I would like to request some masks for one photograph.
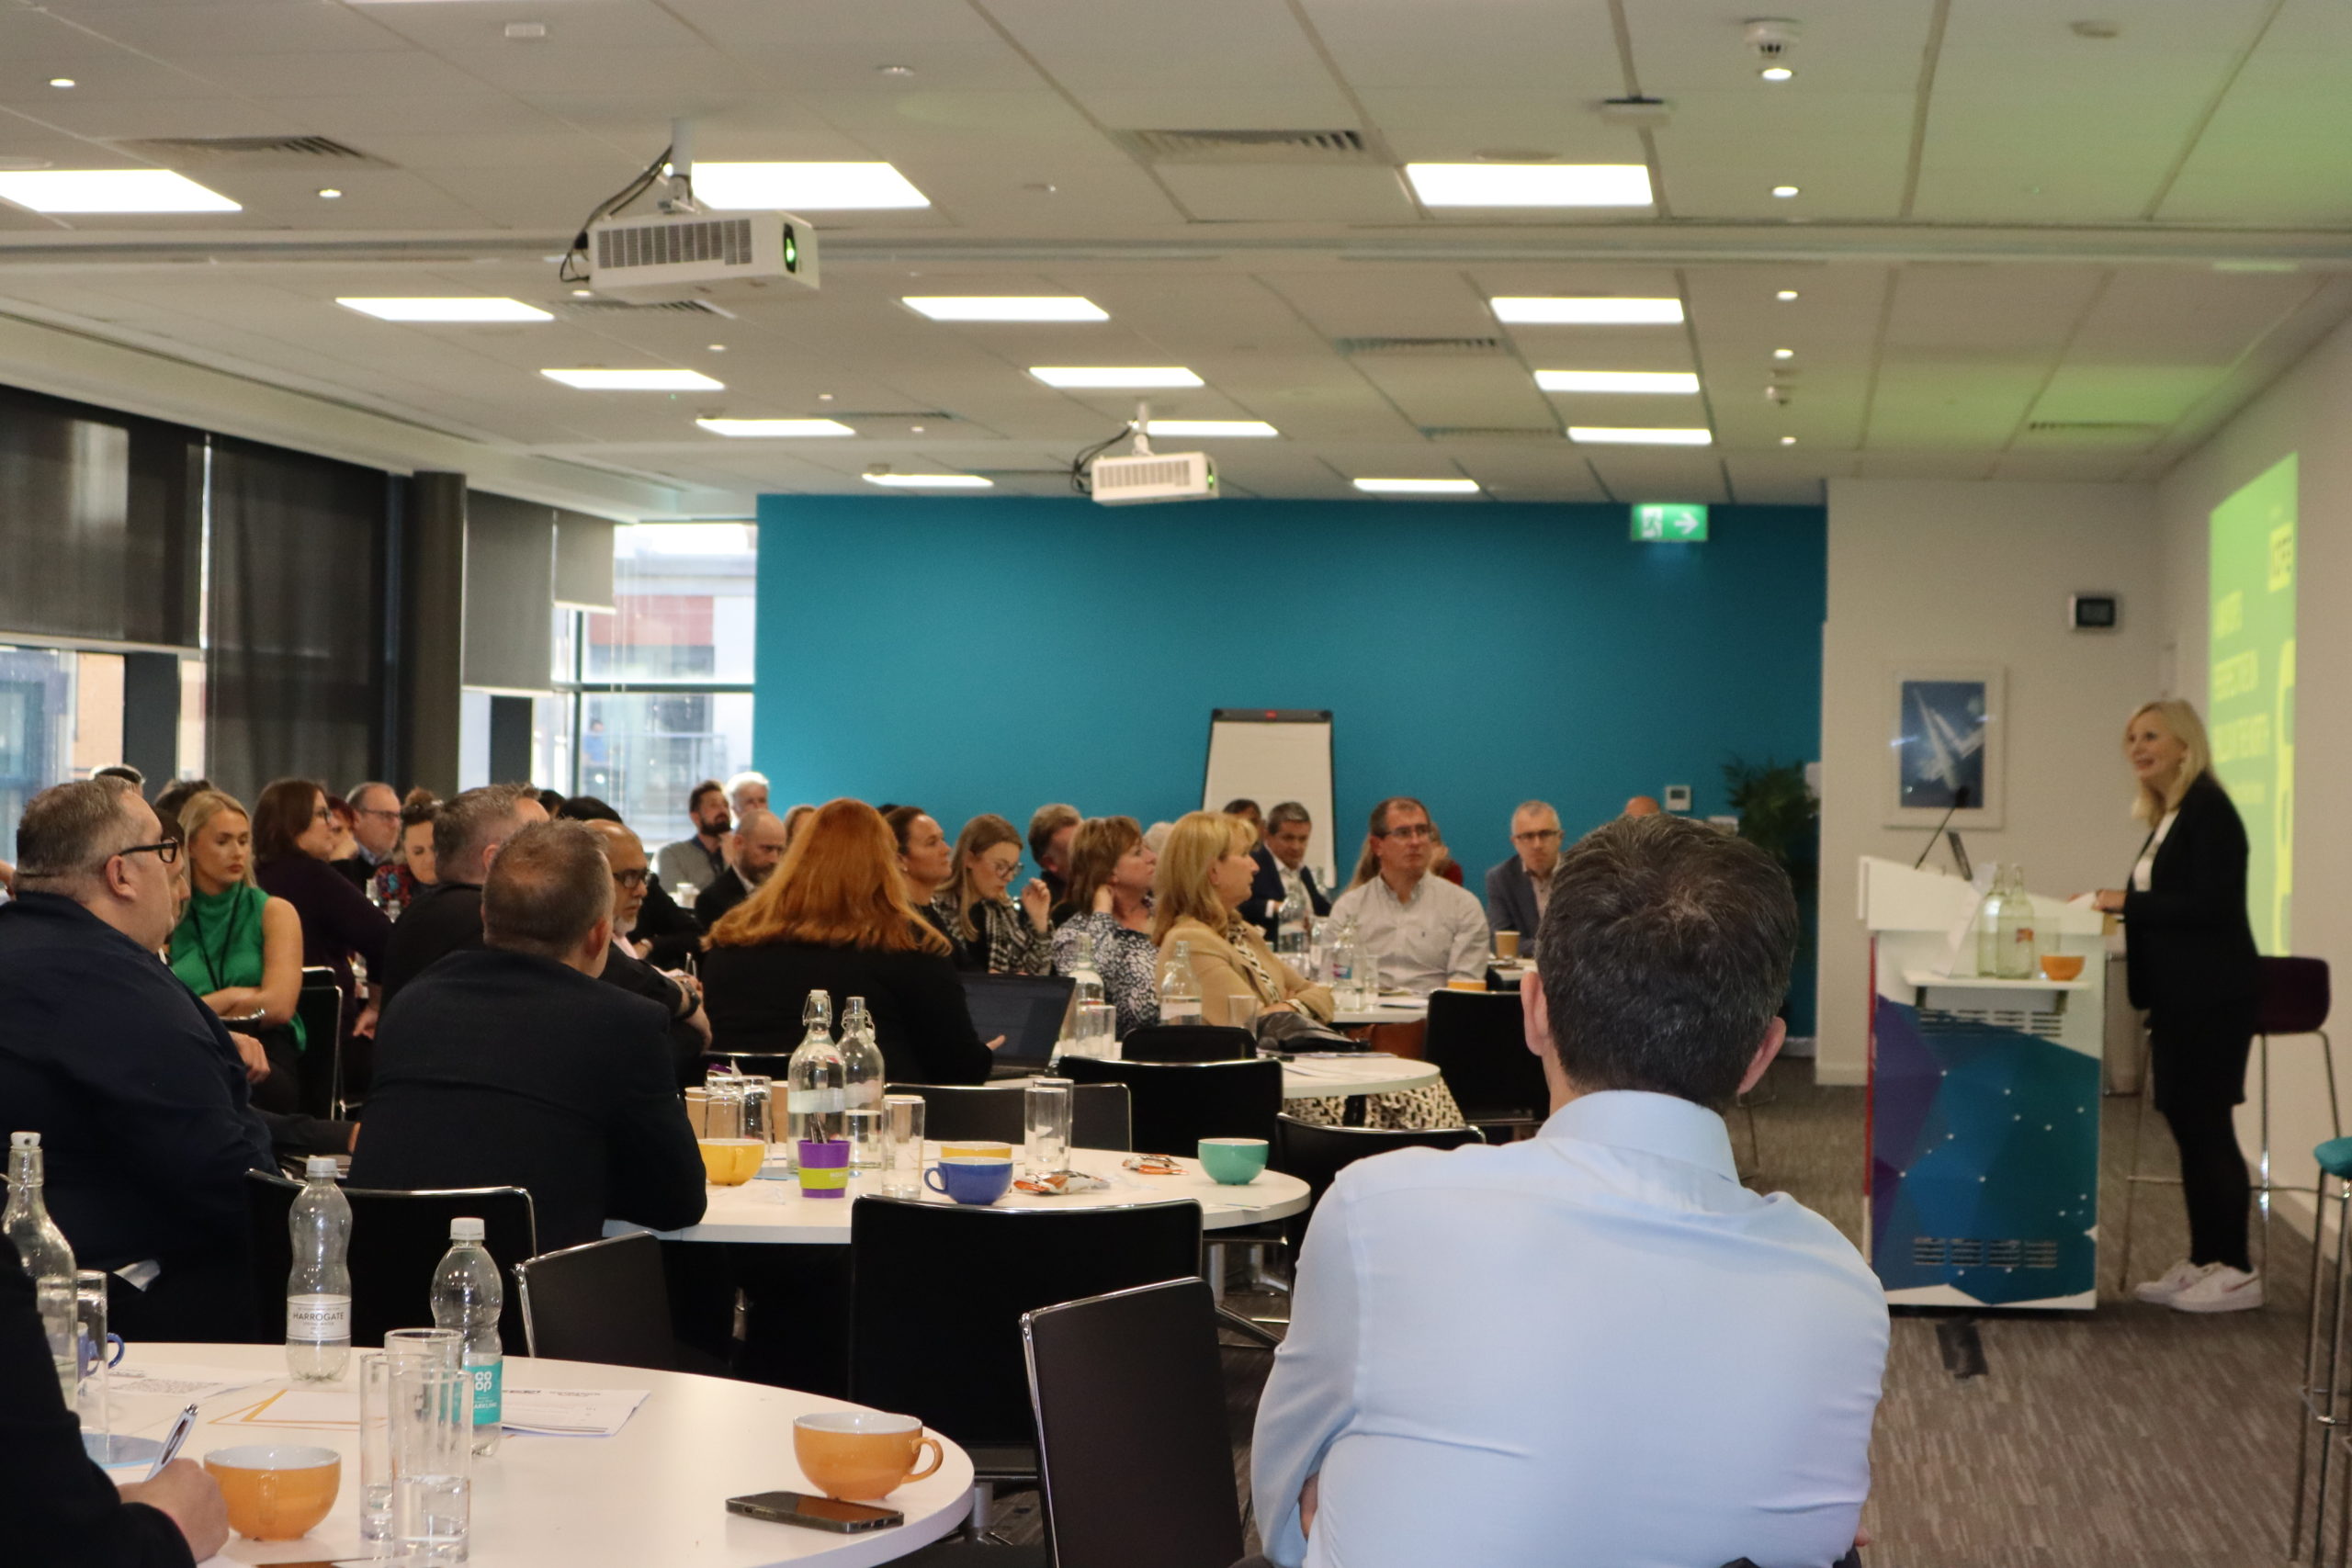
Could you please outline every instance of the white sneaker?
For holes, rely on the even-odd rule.
[[[2259,1308],[2263,1305],[2264,1294],[2260,1275],[2222,1265],[2211,1265],[2205,1269],[2199,1279],[2167,1303],[2174,1310],[2195,1313],[2220,1313]]]
[[[2156,1279],[2135,1286],[2133,1293],[2139,1301],[2154,1304],[2169,1304],[2185,1291],[2203,1278],[2211,1266],[2199,1266],[2182,1258]]]

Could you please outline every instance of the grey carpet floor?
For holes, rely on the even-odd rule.
[[[2306,1245],[2282,1220],[2272,1226],[2276,1259],[2265,1271],[2270,1303],[2262,1311],[2199,1317],[2141,1304],[2117,1290],[2125,1176],[2138,1102],[2109,1098],[2103,1115],[2101,1307],[2090,1314],[1989,1314],[1973,1319],[1984,1371],[1955,1377],[1939,1341],[1958,1314],[1897,1314],[1873,1448],[1873,1495],[1863,1519],[1875,1542],[1863,1558],[1875,1568],[2267,1568],[2284,1562],[2296,1438],[2294,1392],[2304,1334]],[[1733,1118],[1733,1140],[1753,1186],[1791,1193],[1860,1241],[1864,1111],[1860,1089],[1815,1087],[1808,1062],[1779,1064],[1756,1112],[1753,1145],[1743,1118]],[[2150,1278],[2185,1251],[2185,1224],[2177,1188],[2142,1185],[2137,1190],[2132,1278]],[[1248,1432],[1271,1356],[1229,1339],[1224,1357],[1238,1486],[1247,1505]],[[1033,1496],[1001,1504],[997,1528],[1008,1540],[1039,1539]],[[2143,1169],[2156,1176],[2174,1173],[2170,1139],[2153,1119],[2143,1144]],[[1283,1297],[1235,1294],[1230,1305],[1278,1314],[1287,1310]]]

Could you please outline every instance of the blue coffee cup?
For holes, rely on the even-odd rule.
[[[1011,1159],[942,1159],[923,1173],[926,1185],[960,1204],[989,1205],[1007,1191],[1012,1181],[1012,1165]]]
[[[1230,1185],[1249,1184],[1267,1168],[1270,1150],[1267,1140],[1248,1138],[1204,1138],[1200,1141],[1197,1153],[1202,1167],[1216,1183]]]

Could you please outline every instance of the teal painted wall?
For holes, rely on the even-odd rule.
[[[994,810],[1022,824],[1039,803],[1067,799],[1090,815],[1126,813],[1148,824],[1199,807],[1209,713],[1217,706],[1332,709],[1340,862],[1351,865],[1372,803],[1399,792],[1427,799],[1474,888],[1506,853],[1511,807],[1532,795],[1555,803],[1571,837],[1614,814],[1628,795],[1690,784],[1699,815],[1721,811],[1723,761],[1819,757],[1821,627],[1826,607],[1826,513],[1820,508],[1717,507],[1705,545],[1634,544],[1624,506],[1250,502],[1104,510],[1082,500],[766,497],[761,502],[756,761],[779,805],[842,795],[923,805],[953,835],[969,815]]]

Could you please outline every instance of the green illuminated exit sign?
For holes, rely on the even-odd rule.
[[[1702,503],[1635,503],[1632,509],[1632,539],[1640,542],[1704,542],[1708,537],[1708,506]]]

